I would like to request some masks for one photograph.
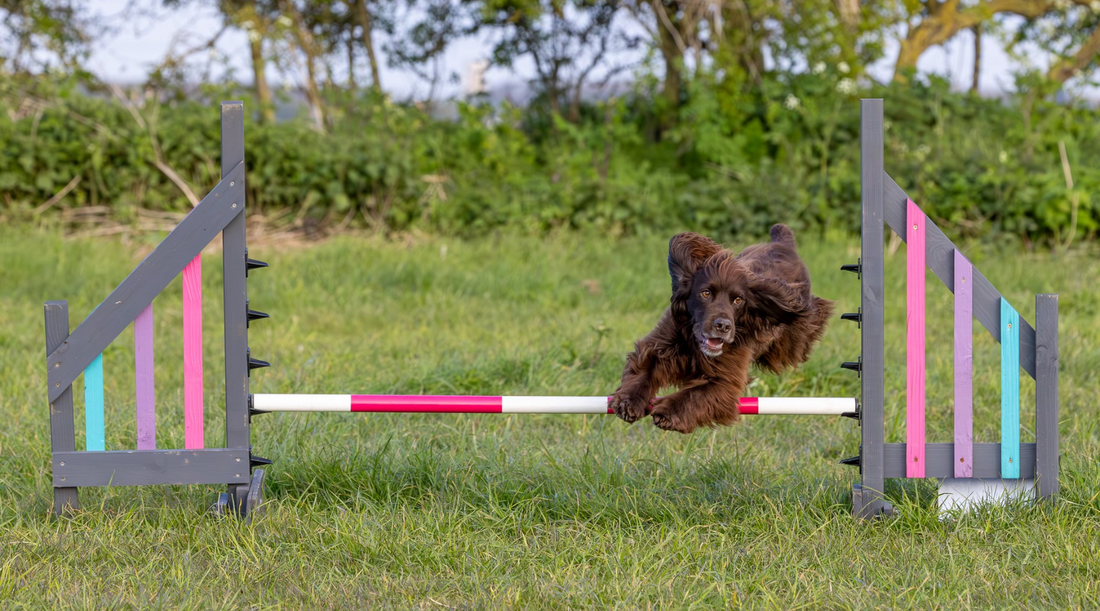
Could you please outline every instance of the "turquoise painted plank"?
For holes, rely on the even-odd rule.
[[[105,451],[104,391],[104,382],[102,354],[98,354],[84,371],[86,437],[86,451]]]
[[[1019,340],[1019,315],[1002,296],[1001,301],[1001,470],[1002,478],[1020,478],[1020,398],[1019,389],[1020,385]]]

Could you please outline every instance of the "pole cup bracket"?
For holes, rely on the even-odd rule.
[[[841,270],[844,271],[855,273],[857,274],[857,279],[861,279],[862,267],[861,258],[857,260],[857,264],[847,264],[841,266]]]

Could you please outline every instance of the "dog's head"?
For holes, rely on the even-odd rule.
[[[805,306],[799,294],[780,280],[760,277],[752,273],[729,251],[724,250],[710,239],[693,233],[677,234],[670,242],[668,260],[672,284],[672,312],[678,324],[691,327],[692,336],[705,356],[715,358],[721,356],[726,345],[753,338],[766,326],[791,322]]]

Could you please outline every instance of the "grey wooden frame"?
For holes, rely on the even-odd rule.
[[[884,243],[886,226],[905,241],[907,195],[884,170],[883,100],[879,99],[861,100],[861,157],[862,239],[860,264],[862,331],[860,483],[853,488],[853,514],[868,519],[888,511],[883,499],[884,479],[905,477],[905,443],[884,443]],[[1036,380],[1036,443],[1020,443],[1021,478],[1036,478],[1040,498],[1050,499],[1058,492],[1058,296],[1054,294],[1036,294],[1036,329],[1020,317],[1020,366]],[[926,264],[949,289],[953,291],[955,245],[929,218],[926,230]],[[973,313],[996,341],[1000,343],[1000,292],[975,268],[973,272]],[[973,445],[974,478],[1000,479],[1000,443],[977,443]],[[953,477],[954,443],[926,443],[926,477]]]
[[[49,301],[45,305],[48,395],[51,417],[51,441],[55,514],[79,508],[78,487],[160,484],[227,484],[233,504],[239,511],[248,495],[251,473],[247,327],[244,136],[244,111],[242,101],[221,103],[222,180],[71,334],[66,301]],[[183,269],[221,232],[222,236],[226,379],[226,447],[194,450],[75,451],[72,384],[84,370]]]

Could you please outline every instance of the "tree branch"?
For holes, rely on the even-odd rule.
[[[1054,64],[1048,73],[1048,78],[1058,83],[1063,83],[1077,74],[1095,60],[1100,51],[1100,26],[1098,26],[1073,57],[1060,60]]]
[[[901,44],[894,76],[894,81],[904,81],[906,69],[914,69],[920,57],[928,48],[943,44],[963,30],[973,28],[1001,13],[1008,13],[1027,18],[1034,18],[1053,10],[1056,5],[1055,0],[992,0],[980,2],[974,6],[959,9],[959,0],[946,0],[942,2],[931,0],[927,6],[928,14],[924,16],[916,26],[911,26]],[[1087,0],[1072,0],[1077,3],[1087,5]]]

